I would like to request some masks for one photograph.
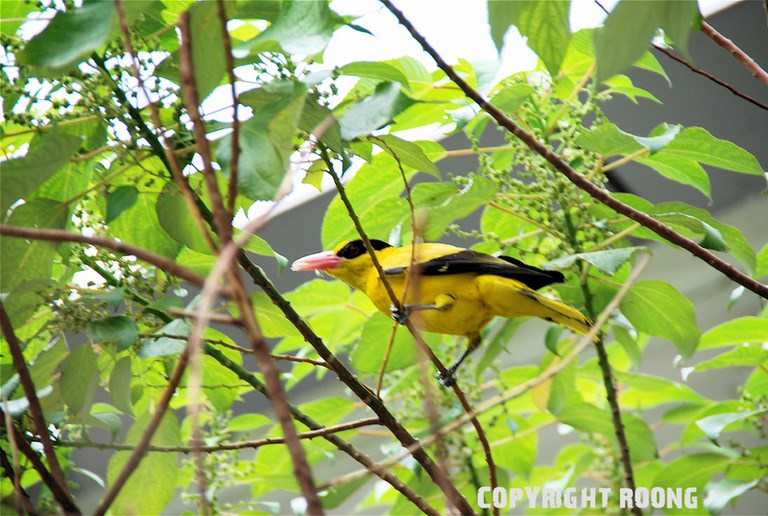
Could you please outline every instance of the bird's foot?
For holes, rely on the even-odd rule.
[[[438,380],[443,387],[448,388],[453,387],[456,383],[455,370],[451,369],[447,369],[444,373],[440,373],[436,376]]]
[[[392,318],[399,324],[406,324],[411,314],[411,310],[406,306],[399,307],[394,304],[390,306],[390,310]]]

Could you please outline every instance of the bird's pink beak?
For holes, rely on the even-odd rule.
[[[305,256],[293,262],[291,266],[291,270],[296,271],[321,271],[337,267],[343,263],[343,258],[339,257],[332,251],[324,251]]]

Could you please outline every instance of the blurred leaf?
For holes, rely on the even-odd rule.
[[[725,469],[732,460],[722,454],[710,453],[694,453],[681,456],[665,466],[656,476],[653,481],[653,485],[658,487],[687,488],[697,488],[698,492],[703,492],[704,486],[716,475]]]
[[[527,320],[526,318],[518,318],[506,319],[507,318],[496,321],[495,325],[498,329],[494,331],[492,327],[490,334],[483,337],[483,352],[482,356],[478,361],[475,370],[476,377],[479,379],[484,371],[493,364],[500,353],[506,349],[514,335],[518,330]]]
[[[52,383],[54,377],[54,373],[60,364],[67,356],[69,352],[65,339],[61,338],[56,340],[46,349],[41,352],[35,359],[30,368],[30,373],[34,384],[38,388]]]
[[[759,252],[756,257],[756,262],[754,278],[761,278],[768,275],[768,244],[765,244]]]
[[[255,38],[243,45],[242,49],[250,51],[251,55],[267,50],[274,50],[276,44],[287,53],[305,55],[318,53],[324,49],[331,37],[336,26],[342,21],[328,6],[328,2],[323,0],[309,2],[298,0],[283,2],[277,17],[270,26]]]
[[[591,264],[600,270],[608,274],[614,274],[618,268],[629,260],[634,253],[647,249],[643,247],[625,247],[623,248],[611,249],[603,251],[599,251],[579,253],[559,258],[546,264],[546,268],[553,270],[558,270],[567,268],[573,265],[579,259]]]
[[[128,348],[137,341],[139,333],[136,323],[129,317],[123,315],[119,316],[112,316],[99,320],[89,321],[87,328],[88,337],[94,342],[99,343],[114,344],[118,351]]]
[[[4,401],[0,401],[0,407],[14,418],[26,412],[29,407],[29,400],[25,397]],[[39,400],[48,396],[53,392],[53,386],[49,385],[41,389],[35,391]]]
[[[19,199],[30,195],[67,163],[70,158],[78,149],[81,142],[80,138],[53,129],[34,138],[26,155],[20,158],[15,158],[4,161],[0,175],[3,186],[0,190],[0,214],[5,214],[10,207]]]
[[[684,356],[689,356],[695,351],[700,333],[698,329],[693,303],[669,284],[661,281],[653,280],[645,280],[635,284],[620,304],[622,312],[638,330],[651,335],[667,338],[675,344],[680,353]]]
[[[53,72],[62,71],[77,63],[91,53],[106,44],[112,31],[115,11],[113,3],[108,1],[94,1],[77,8],[58,12],[45,29],[30,40],[19,55],[19,62]]]
[[[340,484],[336,484],[325,490],[319,493],[323,508],[327,510],[337,508],[354,494],[371,479],[367,475],[363,477],[344,482]]]
[[[173,182],[167,182],[158,198],[155,207],[158,220],[163,229],[176,241],[198,252],[209,254],[213,252],[201,232],[198,225],[194,220],[195,215],[191,213],[180,189]]]
[[[269,418],[261,414],[241,414],[231,419],[227,425],[227,431],[232,432],[245,432],[258,429],[268,425],[272,425],[274,422]]]
[[[142,358],[152,358],[179,354],[186,346],[186,342],[191,330],[190,324],[185,319],[175,319],[164,326],[156,332],[158,338],[147,339],[143,342],[138,352],[138,356]]]
[[[105,223],[108,224],[115,219],[126,210],[131,208],[138,198],[138,191],[135,186],[129,185],[123,185],[110,192],[107,197],[107,202]]]
[[[733,423],[745,420],[753,416],[765,412],[767,409],[759,410],[746,412],[728,413],[717,414],[705,417],[697,421],[696,424],[710,439],[717,440],[721,432],[728,426]]]
[[[346,109],[339,118],[342,137],[347,141],[358,137],[367,135],[385,125],[406,108],[413,102],[402,94],[400,84],[392,82],[385,82],[377,85],[374,93],[368,97]]]
[[[380,371],[386,352],[387,347],[393,327],[394,321],[378,312],[370,317],[363,328],[359,343],[354,348],[351,354],[352,366],[360,373],[376,374]],[[414,339],[405,327],[398,327],[394,340],[385,372],[389,372],[408,367],[416,363],[416,345]]]
[[[685,402],[692,403],[703,403],[708,400],[685,384],[678,383],[666,378],[638,373],[629,373],[617,371],[613,373],[623,386],[619,395],[620,405],[624,407],[645,410],[669,403]]]
[[[384,62],[372,61],[361,61],[346,64],[338,69],[338,73],[342,75],[348,75],[367,78],[384,81],[398,82],[405,88],[409,88],[409,82],[406,76],[396,67]]]
[[[22,20],[30,13],[36,10],[36,5],[24,0],[5,0],[3,3],[3,21],[0,25],[0,33],[10,35],[14,35],[19,27],[24,23]]]
[[[746,343],[755,343],[760,344],[768,341],[768,319],[754,316],[747,316],[730,320],[712,328],[702,335],[698,347],[701,350],[721,347],[730,345]]]
[[[698,363],[695,367],[695,372],[699,372],[730,367],[754,367],[763,364],[768,364],[768,349],[764,349],[762,344],[743,344],[728,351],[711,358]]]
[[[583,432],[600,434],[609,440],[614,447],[618,446],[615,435],[615,430],[609,413],[591,404],[583,403],[565,407],[557,416],[558,420]],[[630,448],[631,457],[633,461],[641,461],[653,459],[657,454],[654,435],[646,423],[641,419],[631,414],[623,413],[622,417]]]
[[[134,471],[115,500],[112,509],[116,514],[161,514],[175,493],[179,472],[177,454],[156,452],[149,452]],[[179,426],[174,414],[169,412],[164,415],[151,443],[152,445],[167,446],[181,445]],[[107,482],[111,487],[132,452],[126,451],[117,451],[110,459],[107,472]],[[152,419],[152,413],[146,412],[139,417],[128,432],[125,444],[136,445]],[[147,489],[147,485],[152,485],[152,489]]]
[[[158,198],[158,194],[140,193],[137,198],[135,203],[110,223],[109,228],[111,235],[118,238],[127,244],[131,244],[170,258],[175,257],[181,246],[163,229],[157,217],[156,203]]]
[[[94,396],[98,374],[96,366],[97,358],[90,345],[84,344],[74,349],[63,362],[61,368],[61,378],[59,383],[63,400],[67,405],[72,415],[78,416],[82,412],[87,413]]]
[[[218,16],[216,2],[195,2],[189,9],[190,17],[191,49],[195,83],[199,100],[202,102],[220,82],[226,71],[226,61],[224,57],[224,50],[221,23]]]
[[[330,125],[321,136],[320,141],[326,145],[332,150],[339,153],[342,152],[343,146],[341,135],[340,127],[332,112],[327,108],[318,104],[316,100],[307,97],[298,125],[301,130],[309,133],[313,133],[322,124],[330,123]],[[329,117],[333,118],[333,122],[325,122]],[[315,162],[322,163],[322,159]]]
[[[698,13],[696,2],[681,2],[673,0],[638,0],[628,1],[624,0],[618,3],[605,20],[603,27],[595,33],[595,46],[598,65],[597,78],[603,80],[627,69],[643,56],[657,28],[663,28],[665,32],[676,44],[683,54],[687,56],[687,42],[688,34]]]
[[[109,390],[113,405],[128,415],[133,413],[131,398],[131,382],[132,378],[131,361],[130,355],[122,358],[117,362],[112,370],[109,381]]]
[[[2,267],[0,267],[0,292],[9,292],[23,283],[35,280],[47,280],[51,278],[53,263],[57,256],[58,243],[39,240],[27,240],[23,238],[4,236],[0,238],[0,257],[2,257]],[[68,213],[67,206],[54,201],[42,199],[35,199],[15,208],[8,219],[8,225],[35,228],[46,228],[63,229],[68,219]],[[7,181],[3,181],[3,192]]]
[[[747,481],[742,481],[730,479],[721,479],[723,480],[709,482],[706,487],[707,496],[704,500],[704,506],[710,513],[719,514],[731,500],[747,492],[758,484],[758,479]]]

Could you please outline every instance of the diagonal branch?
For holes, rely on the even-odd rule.
[[[57,500],[65,512],[79,512],[67,488],[66,479],[52,445],[41,405],[36,392],[35,386],[25,360],[20,343],[17,337],[3,303],[0,300],[0,325],[13,360],[14,367],[18,373],[20,382],[29,405],[29,409],[36,431],[39,436],[53,478],[60,490]],[[8,432],[13,431],[9,427]]]
[[[435,61],[440,69],[471,99],[500,125],[516,136],[532,150],[547,160],[553,168],[564,175],[574,184],[596,200],[646,227],[668,241],[688,251],[735,282],[754,292],[763,298],[768,299],[768,286],[741,272],[735,267],[704,248],[696,242],[680,234],[667,225],[642,212],[635,209],[611,196],[609,192],[596,185],[574,170],[570,165],[534,136],[521,128],[501,111],[490,103],[476,90],[469,85],[437,52],[417,30],[401,11],[394,6],[390,0],[380,0],[395,16],[400,23]]]
[[[109,249],[121,254],[134,256],[172,275],[198,286],[203,286],[204,279],[195,273],[171,260],[140,248],[111,239],[102,237],[91,237],[76,233],[63,230],[25,227],[0,224],[0,235],[24,238],[32,240],[41,240],[57,242],[76,242]]]
[[[764,70],[744,51],[736,45],[733,41],[726,37],[705,21],[701,21],[701,31],[711,39],[718,45],[730,53],[738,61],[755,77],[766,86],[768,86],[768,73]]]

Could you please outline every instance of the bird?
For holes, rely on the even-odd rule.
[[[455,385],[455,373],[467,357],[481,345],[480,330],[496,316],[506,317],[535,316],[566,327],[579,334],[586,334],[591,326],[590,320],[574,307],[536,291],[548,285],[565,282],[562,272],[534,267],[510,256],[497,256],[442,243],[420,243],[398,247],[381,240],[371,239],[369,243],[381,266],[383,274],[400,303],[398,307],[393,304],[363,240],[357,239],[340,243],[334,249],[308,255],[294,261],[291,266],[292,271],[318,271],[338,279],[366,294],[378,309],[403,324],[409,321],[417,328],[424,331],[468,337],[467,347],[455,363],[437,377],[445,387]],[[417,280],[410,280],[416,274]]]

